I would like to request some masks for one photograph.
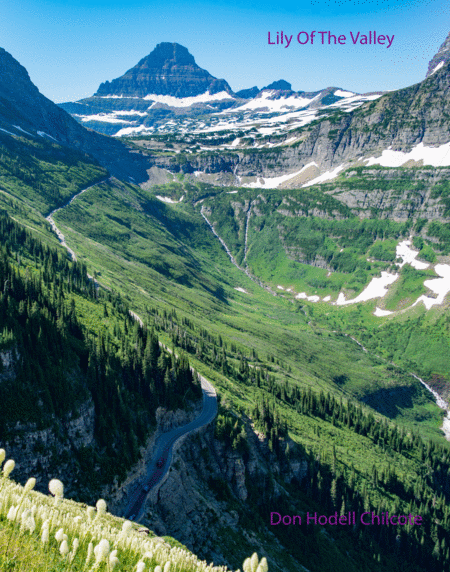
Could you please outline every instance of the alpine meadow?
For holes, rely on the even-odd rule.
[[[187,47],[163,41],[120,77],[102,82],[92,97],[56,104],[41,94],[15,56],[0,50],[0,572],[120,571],[151,572],[327,572],[446,571],[450,561],[450,33],[433,59],[422,82],[400,90],[359,94],[339,86],[312,92],[295,91],[286,79],[234,92],[228,83],[198,66]]]

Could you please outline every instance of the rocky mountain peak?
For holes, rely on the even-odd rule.
[[[280,80],[272,82],[271,84],[263,88],[263,90],[277,90],[290,91],[292,87],[290,83],[282,79],[280,79]]]
[[[207,71],[197,65],[194,58],[186,48],[176,43],[163,42],[157,45],[155,49],[147,56],[140,60],[137,65],[129,70],[122,76],[109,82],[102,83],[95,95],[99,96],[116,95],[126,97],[145,97],[149,95],[167,95],[181,98],[186,97],[193,97],[208,92],[212,94],[224,91],[232,93],[231,88],[225,80],[215,78]]]
[[[428,70],[426,76],[427,78],[431,75],[436,71],[445,65],[450,59],[450,32],[449,34],[444,42],[441,46],[436,54],[429,63]]]

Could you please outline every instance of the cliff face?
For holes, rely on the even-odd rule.
[[[361,217],[372,217],[375,209],[378,218],[388,218],[398,221],[403,221],[416,217],[443,222],[449,222],[449,212],[446,198],[439,196],[438,188],[447,188],[450,183],[450,171],[446,169],[438,169],[430,167],[416,167],[412,169],[406,169],[399,174],[397,169],[379,169],[367,167],[361,170],[355,178],[356,171],[349,170],[344,175],[346,181],[333,183],[328,193],[351,208],[354,213]]]
[[[274,454],[270,452],[264,436],[256,434],[248,423],[246,431],[249,448],[247,453],[241,454],[214,438],[214,428],[210,426],[188,437],[174,455],[172,466],[166,479],[159,488],[150,495],[142,522],[159,535],[169,534],[191,549],[195,550],[199,557],[236,568],[242,561],[242,556],[252,550],[264,555],[269,542],[274,555],[283,549],[266,527],[269,523],[264,523],[258,536],[254,533],[257,516],[254,512],[255,499],[269,499],[267,484],[275,477],[274,489],[270,494],[273,499],[287,494],[282,483],[289,483],[295,478],[300,484],[307,473],[307,461],[297,460],[281,466]]]
[[[14,349],[6,349],[0,352],[0,382],[5,381],[14,377],[15,373],[15,369],[14,365],[18,357]]]
[[[84,403],[75,411],[64,419],[60,420],[55,419],[53,425],[40,429],[35,423],[23,424],[17,423],[14,427],[10,427],[0,440],[0,448],[4,448],[7,452],[8,458],[15,459],[14,479],[20,482],[24,482],[31,477],[37,477],[37,489],[46,492],[49,480],[53,478],[58,478],[66,484],[66,496],[70,496],[71,491],[76,488],[77,478],[77,465],[75,459],[79,451],[94,446],[94,404],[91,398]]]
[[[447,61],[441,69],[419,84],[394,92],[388,93],[376,100],[365,104],[353,112],[347,113],[339,112],[332,118],[324,118],[288,135],[300,137],[294,145],[234,152],[218,151],[214,155],[204,154],[186,157],[185,162],[169,157],[155,159],[155,164],[173,171],[181,171],[185,173],[203,172],[213,174],[226,172],[232,174],[237,185],[242,177],[277,177],[295,172],[314,162],[322,172],[364,157],[378,157],[386,149],[406,152],[421,143],[425,146],[437,146],[445,144],[450,140],[450,65]]]

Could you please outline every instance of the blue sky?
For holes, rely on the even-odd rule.
[[[32,80],[44,95],[56,102],[74,101],[93,94],[101,82],[119,77],[162,41],[177,42],[187,47],[199,65],[217,77],[226,79],[234,91],[256,85],[261,88],[275,80],[284,79],[291,82],[294,90],[315,91],[332,85],[359,92],[396,89],[416,83],[424,78],[428,63],[450,31],[450,8],[447,0],[312,0],[291,2],[258,0],[192,1],[169,0],[165,3],[152,0],[16,0],[0,7],[0,45],[13,55],[28,71]],[[322,45],[317,33],[313,44],[301,45],[295,40],[299,32],[312,30],[347,36],[345,45]],[[352,44],[350,33],[368,35],[369,31],[394,37],[392,46]],[[280,30],[293,37],[289,47],[268,44],[268,31],[273,39]]]

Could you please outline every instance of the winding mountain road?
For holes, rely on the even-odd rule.
[[[100,181],[82,190],[76,194],[68,201],[64,205],[53,210],[46,218],[46,219],[50,224],[53,230],[57,236],[61,243],[63,247],[67,249],[73,261],[77,260],[75,253],[66,243],[65,238],[63,234],[57,227],[55,221],[54,223],[53,215],[57,212],[61,210],[72,203],[76,198],[88,190],[95,186],[109,181],[112,177],[108,178]]]
[[[136,488],[132,494],[124,511],[124,517],[133,520],[138,520],[146,498],[153,487],[160,483],[163,478],[167,473],[170,467],[172,459],[173,448],[176,442],[182,437],[210,423],[217,416],[217,397],[215,389],[207,379],[200,375],[199,376],[203,393],[203,405],[201,413],[196,419],[185,425],[161,434],[157,440],[154,453],[151,461],[147,466],[147,471],[144,479]]]
[[[203,406],[200,415],[190,423],[161,434],[157,440],[154,453],[151,462],[147,465],[145,478],[136,488],[131,495],[124,513],[125,518],[136,520],[140,515],[146,498],[152,488],[159,484],[170,468],[174,445],[182,437],[208,424],[216,417],[218,408],[216,391],[210,382],[198,373],[203,393]],[[75,195],[64,205],[52,211],[46,218],[51,225],[61,243],[69,252],[73,261],[77,260],[74,251],[67,245],[64,235],[57,227],[54,221],[53,216],[56,212],[69,205],[80,195],[96,185],[94,184],[84,189]],[[133,318],[143,325],[142,319],[134,312],[129,311]],[[110,179],[106,179],[96,184],[100,184]],[[191,368],[194,373],[195,369]]]

